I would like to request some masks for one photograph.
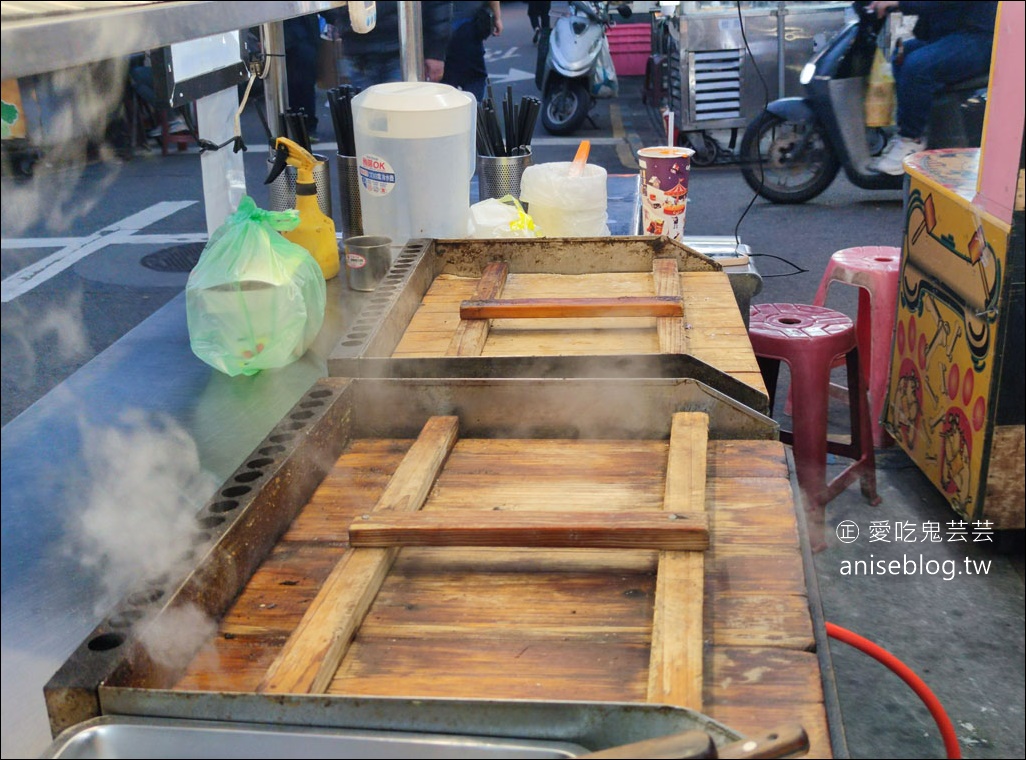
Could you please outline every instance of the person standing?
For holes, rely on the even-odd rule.
[[[544,31],[550,28],[550,17],[551,2],[547,1],[543,2],[536,2],[528,1],[527,6],[528,18],[534,31],[533,40],[534,44],[538,43],[540,38]]]
[[[452,32],[446,52],[445,71],[442,81],[472,94],[479,102],[483,99],[487,78],[485,59],[484,40],[493,35],[500,35],[503,28],[500,3],[496,0],[485,2],[471,0],[467,2],[453,1]]]
[[[376,2],[376,23],[374,29],[364,34],[355,32],[350,21],[348,7],[343,7],[328,17],[342,41],[342,55],[340,70],[343,79],[362,90],[374,84],[403,80],[400,51],[398,3],[394,0]],[[452,2],[425,0],[419,4],[421,9],[424,59],[424,81],[441,82],[443,77],[446,51],[451,32]]]
[[[303,113],[307,131],[311,139],[315,139],[318,123],[316,104],[317,56],[320,40],[320,20],[316,13],[284,20],[283,24],[288,103],[290,112]]]
[[[868,8],[882,18],[888,13],[895,11],[919,17],[913,29],[913,38],[905,42],[892,64],[896,86],[898,131],[890,140],[879,158],[870,164],[871,169],[884,174],[899,175],[904,172],[903,161],[907,156],[926,149],[926,130],[934,97],[948,84],[985,73],[989,71],[998,2],[947,2],[880,0],[869,4]]]

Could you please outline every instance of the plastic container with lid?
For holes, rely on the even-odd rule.
[[[526,167],[521,178],[521,201],[527,204],[527,211],[533,219],[539,234],[548,237],[587,237],[606,236],[610,234],[607,224],[607,173],[604,168],[593,164],[586,164],[580,174],[575,176],[570,172],[572,162],[551,162]]]
[[[476,140],[476,102],[473,96],[448,85],[423,82],[399,82],[374,85],[353,98],[354,134],[360,184],[360,196],[364,234],[389,236],[399,246],[411,238],[463,238],[467,236],[470,201],[470,184],[475,168]]]

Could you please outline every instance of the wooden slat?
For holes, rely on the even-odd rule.
[[[640,296],[626,296],[609,298],[536,298],[473,300],[463,301],[460,305],[460,319],[524,319],[555,318],[610,317],[683,317],[683,305],[679,297]]]
[[[697,552],[664,552],[660,553],[657,579],[647,700],[651,702],[667,703],[702,711],[703,667],[703,640],[704,555]],[[664,496],[664,510],[682,515],[705,511],[706,462],[708,439],[708,416],[703,413],[684,412],[675,414],[672,419]]]
[[[550,700],[644,701],[648,692],[658,550],[594,549],[411,547],[401,551],[329,685],[330,694]],[[781,723],[798,720],[813,737],[814,756],[827,756],[830,751],[798,544],[784,446],[775,440],[712,440],[707,443],[706,490],[711,547],[705,554],[704,639],[704,712],[747,734]],[[359,439],[352,441],[291,528],[246,587],[175,689],[254,692],[315,598],[346,545],[348,523],[373,509],[411,443],[411,439]],[[540,511],[557,500],[561,511],[645,512],[663,507],[668,444],[665,440],[582,440],[461,439],[453,448],[423,510],[474,512],[484,500],[505,510]],[[650,288],[652,273],[640,273]]]
[[[394,561],[398,548],[350,550],[343,555],[262,682],[260,691],[275,693],[319,693],[325,690]],[[458,435],[458,417],[431,417],[424,426],[420,435],[396,470],[375,507],[375,511],[415,511],[421,508]]]
[[[642,639],[632,644],[615,639],[604,646],[585,646],[576,638],[524,642],[515,637],[474,641],[475,646],[468,651],[465,637],[436,639],[419,634],[415,639],[396,639],[367,642],[362,636],[353,644],[353,655],[345,659],[330,687],[330,693],[344,695],[441,697],[451,699],[524,699],[554,701],[576,701],[586,697],[589,701],[636,702],[644,699],[644,680],[636,675],[643,672],[649,646]],[[439,664],[429,668],[425,663]]]
[[[660,353],[673,354],[681,354],[686,352],[685,316],[683,312],[680,317],[661,317],[657,319],[657,330]],[[676,259],[654,259],[653,264],[653,275],[656,295],[679,298],[683,296],[680,276]]]
[[[513,511],[495,510],[471,512],[450,510],[401,514],[374,514],[356,520],[349,526],[349,540],[352,547],[426,546],[478,546],[576,548],[631,548],[673,550],[705,550],[708,546],[707,518],[704,514],[681,514],[661,512],[633,513],[537,511]]]
[[[488,337],[490,323],[486,320],[467,320],[461,318],[446,353],[449,356],[480,356]],[[485,267],[473,298],[480,300],[495,299],[501,296],[508,274],[509,267],[506,262],[497,261],[489,264]]]

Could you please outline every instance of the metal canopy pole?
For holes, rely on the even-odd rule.
[[[420,3],[407,0],[401,0],[398,4],[401,68],[404,81],[419,81],[423,80],[424,64],[424,57],[422,23],[422,15]]]
[[[264,89],[266,118],[273,135],[277,134],[279,114],[286,112],[289,107],[287,91],[287,80],[284,55],[284,33],[282,20],[263,24],[261,28],[261,36],[267,70]]]
[[[785,85],[786,63],[785,59],[786,51],[785,36],[786,38],[786,25],[787,3],[782,1],[778,2],[777,17],[777,80],[778,92],[777,97],[781,98],[785,97]]]

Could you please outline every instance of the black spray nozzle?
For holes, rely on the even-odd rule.
[[[275,180],[284,170],[287,165],[287,160],[289,156],[289,150],[286,145],[279,143],[275,150],[275,159],[270,172],[264,182],[264,184],[269,184]]]

